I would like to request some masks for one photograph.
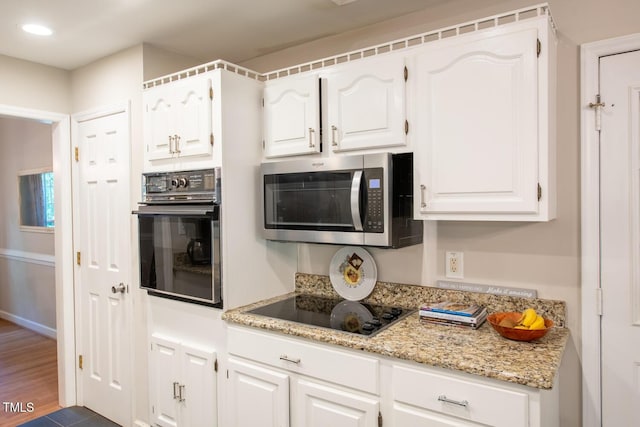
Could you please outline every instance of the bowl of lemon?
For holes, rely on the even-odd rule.
[[[532,308],[528,308],[521,312],[500,312],[490,314],[487,319],[494,329],[502,336],[508,339],[520,341],[532,341],[543,337],[553,325],[552,319],[546,319],[541,316]]]

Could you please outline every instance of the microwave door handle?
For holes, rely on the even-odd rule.
[[[352,220],[355,231],[363,231],[362,220],[361,222],[360,205],[359,201],[360,199],[360,191],[363,172],[362,170],[357,170],[354,174],[351,187],[351,192],[350,196]]]

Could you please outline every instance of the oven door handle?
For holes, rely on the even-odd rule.
[[[132,212],[132,214],[137,215],[187,215],[210,216],[214,214],[219,209],[219,205],[207,206],[173,206],[169,205],[157,206],[153,206],[141,205],[138,210]]]
[[[352,220],[355,231],[362,231],[363,229],[360,210],[360,191],[362,179],[363,171],[359,170],[354,173],[351,188],[350,198],[351,208],[351,212]]]

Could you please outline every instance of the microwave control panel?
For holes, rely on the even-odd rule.
[[[383,180],[383,169],[379,168],[373,169],[365,169],[364,177],[365,181],[367,197],[366,210],[363,225],[364,232],[373,232],[384,233],[384,188],[385,184]]]

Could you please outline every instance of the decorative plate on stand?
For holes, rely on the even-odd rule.
[[[330,280],[335,290],[342,298],[352,301],[358,301],[367,297],[372,291],[375,286],[377,279],[377,270],[375,262],[369,253],[364,249],[360,247],[344,247],[336,252],[331,261],[330,266]]]

